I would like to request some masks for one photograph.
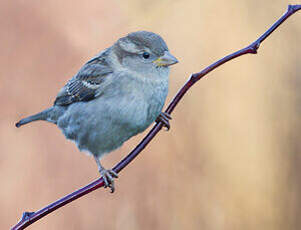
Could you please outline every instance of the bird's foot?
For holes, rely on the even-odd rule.
[[[114,182],[114,178],[118,178],[118,174],[114,171],[111,169],[108,170],[103,168],[100,170],[99,171],[101,176],[102,176],[104,183],[104,188],[110,187],[109,188],[111,189],[111,193],[113,193],[115,190]]]
[[[161,112],[157,119],[156,120],[157,124],[158,122],[162,122],[164,127],[166,128],[166,132],[167,131],[170,129],[170,125],[169,120],[170,120],[173,118],[170,116],[171,115],[165,112]]]

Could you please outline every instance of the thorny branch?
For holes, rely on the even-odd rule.
[[[188,90],[199,80],[210,72],[218,67],[223,64],[233,59],[246,54],[256,54],[259,47],[263,41],[289,17],[296,12],[301,9],[301,5],[289,5],[287,11],[262,35],[255,41],[248,46],[223,58],[212,64],[207,67],[200,72],[192,74],[189,80],[185,84],[179,91],[173,99],[169,105],[165,112],[171,114],[174,109],[179,102]],[[11,230],[19,230],[24,229],[33,223],[52,212],[65,205],[103,186],[104,184],[103,179],[99,178],[86,186],[72,193],[49,205],[35,212],[24,212],[21,219]],[[156,135],[160,131],[163,126],[162,122],[158,122],[151,130],[135,148],[120,162],[112,169],[118,173],[130,163],[134,160],[137,155],[141,152]]]

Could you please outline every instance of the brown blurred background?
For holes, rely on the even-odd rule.
[[[76,201],[33,224],[29,229],[130,229],[204,229],[208,230],[223,229],[260,229],[301,229],[301,184],[300,175],[301,159],[300,122],[301,106],[300,50],[301,28],[301,15],[297,12],[264,42],[257,55],[247,55],[230,62],[213,72],[192,88],[173,113],[171,132],[161,132],[143,153],[127,168],[120,174],[115,195],[100,189]],[[288,2],[280,0],[242,0],[214,1],[210,0],[172,1],[147,0],[111,1],[47,0],[41,1],[0,1],[0,48],[0,99],[1,103],[0,122],[0,214],[0,229],[7,229],[17,223],[23,211],[35,211],[97,178],[98,172],[93,159],[79,152],[73,143],[65,139],[60,130],[53,125],[45,122],[33,123],[20,129],[14,128],[14,123],[21,118],[39,111],[51,105],[58,91],[66,82],[91,57],[129,32],[142,29],[160,33],[181,62],[172,68],[168,102],[189,76],[221,57],[247,45],[258,37],[286,10]],[[111,167],[130,151],[145,134],[130,139],[121,149],[104,158],[104,166]]]

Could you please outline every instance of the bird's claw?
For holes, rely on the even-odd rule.
[[[161,112],[157,119],[156,120],[157,123],[162,122],[164,127],[166,128],[166,132],[167,131],[170,129],[170,125],[169,120],[170,120],[173,118],[170,116],[171,115],[165,112]]]
[[[104,183],[104,188],[110,187],[109,188],[111,189],[111,193],[113,193],[115,190],[114,182],[114,178],[118,178],[118,174],[114,171],[112,169],[106,170],[108,169],[103,169],[99,171],[101,176],[102,176]]]

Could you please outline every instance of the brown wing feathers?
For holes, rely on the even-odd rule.
[[[106,53],[102,53],[99,57],[94,58],[85,64],[78,73],[78,74],[71,79],[63,88],[59,93],[54,103],[56,105],[68,105],[75,102],[88,101],[94,99],[98,91],[100,86],[104,79],[107,75],[113,72],[106,60]]]

